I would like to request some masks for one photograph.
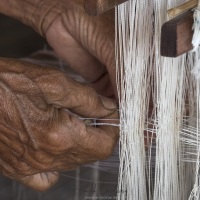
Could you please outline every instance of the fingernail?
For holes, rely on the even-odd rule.
[[[100,98],[105,108],[108,109],[112,110],[117,109],[117,105],[116,102],[111,99],[106,97],[100,96]]]

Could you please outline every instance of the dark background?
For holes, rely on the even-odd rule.
[[[30,27],[26,26],[19,22],[13,19],[0,14],[0,56],[7,57],[17,58],[21,57],[25,57],[38,50],[39,49],[43,48],[43,47],[46,43],[46,41],[41,37],[32,29]]]

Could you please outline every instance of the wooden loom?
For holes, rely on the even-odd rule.
[[[191,50],[192,50],[193,47],[191,42],[192,40],[193,32],[192,28],[193,24],[193,13],[192,9],[196,7],[198,2],[197,0],[192,0],[174,8],[168,10],[168,16],[172,19],[165,23],[162,28],[161,33],[161,54],[162,56],[171,57],[176,57]]]
[[[132,67],[127,70],[133,76],[128,76],[128,78],[123,82],[121,91],[123,91],[123,84],[129,84],[128,80],[133,80],[136,81],[127,86],[133,89],[128,95],[124,89],[124,96],[134,94],[134,102],[139,102],[140,104],[141,99],[140,94],[146,93],[148,89],[141,90],[137,89],[145,87],[145,84],[137,84],[142,87],[134,87],[135,83],[142,83],[141,79],[137,79],[137,77],[145,78],[145,70],[147,70],[152,66],[148,59],[145,64],[142,59],[152,58],[153,56],[152,62],[153,70],[157,71],[152,76],[157,76],[154,83],[157,87],[158,94],[155,102],[159,104],[155,109],[161,108],[158,112],[162,113],[162,117],[159,118],[160,122],[159,123],[158,129],[162,130],[158,134],[165,130],[165,127],[169,127],[173,129],[173,122],[169,123],[170,124],[164,123],[168,120],[162,120],[168,111],[163,114],[166,108],[177,104],[173,100],[179,95],[177,91],[181,91],[181,87],[177,87],[183,83],[177,81],[181,80],[185,81],[186,80],[178,77],[184,74],[185,79],[186,76],[182,69],[186,67],[187,73],[190,77],[188,81],[191,85],[193,80],[190,74],[189,64],[187,66],[181,64],[187,62],[187,57],[188,55],[191,61],[192,55],[188,54],[185,56],[181,56],[177,59],[171,59],[161,58],[160,55],[168,57],[176,57],[191,50],[193,47],[191,43],[193,33],[192,29],[193,23],[193,13],[192,9],[197,5],[197,1],[190,1],[170,10],[168,13],[169,17],[172,13],[173,18],[166,22],[166,13],[161,11],[163,6],[165,11],[169,8],[166,6],[174,3],[173,1],[170,1],[171,4],[165,4],[164,0],[162,6],[159,1],[154,1],[157,3],[155,7],[153,5],[150,10],[148,6],[144,5],[146,1],[133,1],[135,0],[127,2],[128,6],[137,2],[138,7],[132,7],[132,10],[128,9],[131,7],[124,9],[124,5],[119,6],[123,8],[118,10],[121,17],[121,13],[125,12],[124,13],[118,22],[122,24],[121,29],[125,25],[128,27],[125,35],[123,31],[120,32],[120,39],[123,38],[122,44],[126,44],[129,42],[131,48],[126,55],[126,51],[129,47],[129,45],[123,45],[125,46],[121,51],[122,55],[121,58],[123,62],[118,63],[119,68],[125,68],[129,67],[129,63],[125,61],[130,59],[132,63]],[[161,158],[164,160],[160,165],[157,165],[158,172],[162,172],[157,174],[158,179],[154,195],[152,192],[152,194],[155,198],[153,199],[184,199],[182,198],[177,198],[179,194],[175,192],[168,193],[168,186],[172,189],[171,183],[173,182],[175,188],[177,187],[176,177],[170,176],[171,181],[167,182],[158,175],[163,174],[167,175],[166,178],[171,172],[167,170],[174,167],[176,171],[176,159],[170,162],[165,161],[166,160],[162,158],[167,158],[167,153],[163,150],[170,149],[168,146],[164,146],[163,140],[160,144],[161,151],[158,150],[158,155],[156,151],[157,158]],[[127,177],[123,170],[123,175],[121,181],[121,188],[127,188],[122,184],[132,185],[128,188],[132,190],[136,186],[138,187],[132,192],[128,191],[130,195],[128,199],[148,199],[146,198],[133,198],[132,194],[133,195],[138,192],[137,196],[144,197],[142,189],[147,182],[146,176],[142,178],[143,172],[137,177],[137,171],[133,171],[136,169],[141,170],[135,166],[131,172],[127,170]],[[92,9],[97,9],[90,14],[94,14],[102,13],[104,9],[101,9],[104,7],[106,11],[110,8],[114,7],[117,3],[121,3],[121,1],[113,1],[112,5],[110,4],[106,4],[105,1],[98,1],[102,3],[99,5],[97,1],[95,5],[94,1]],[[128,14],[132,17],[132,13],[138,13],[137,17],[138,21],[136,21],[137,25],[137,32],[129,32],[129,24],[125,22],[133,22],[135,18],[125,18]],[[142,150],[134,154],[138,156],[133,162],[134,155],[128,152],[126,157],[128,157],[127,162],[129,164],[132,160],[132,164],[136,163],[140,163],[141,154]],[[174,115],[176,110],[171,109],[170,120],[172,115],[175,122],[179,118]],[[141,10],[144,6],[145,8],[143,11],[144,14],[151,12],[150,14],[144,15],[146,18],[140,15]],[[150,30],[145,27],[151,27],[152,24],[154,24],[155,30]],[[165,22],[162,28],[162,36],[160,40],[160,35],[161,25]],[[137,184],[139,179],[144,180],[142,184]],[[132,108],[130,105],[129,109],[130,113],[134,113]],[[146,23],[147,19],[151,18],[152,16],[152,20],[149,20],[150,24]],[[149,197],[151,196],[151,187],[148,187],[150,192],[148,196]],[[149,33],[147,41],[146,38],[145,32]],[[137,140],[130,141],[130,143],[135,141],[139,141],[138,138],[133,138]],[[182,103],[181,98],[177,97],[178,101]],[[170,141],[171,149],[173,149],[172,141]],[[165,133],[164,136],[168,135],[168,129]],[[129,132],[125,132],[124,136],[125,135],[129,135]],[[173,138],[175,132],[171,131]],[[137,131],[132,134],[137,136]],[[135,41],[131,40],[135,35]],[[175,95],[171,98],[167,98],[172,95],[171,94]],[[134,119],[137,121],[138,117],[137,115]],[[134,183],[133,185],[132,177],[134,177]],[[181,194],[186,197],[184,194],[184,190]],[[178,83],[176,87],[173,83]],[[132,126],[137,127],[137,123]],[[168,168],[168,163],[172,164]],[[163,169],[164,165],[167,165],[167,167]],[[149,6],[152,3],[149,0]],[[136,64],[139,58],[139,64]],[[120,80],[124,78],[122,75]],[[126,102],[130,102],[129,98]],[[125,117],[122,119],[127,119],[125,114]],[[169,155],[173,155],[172,151]],[[159,183],[163,183],[163,185],[159,185]],[[195,86],[190,87],[195,89]],[[123,76],[123,69],[121,73]],[[175,189],[173,191],[180,191]],[[152,43],[152,46],[148,45]],[[147,54],[143,53],[147,51]],[[148,54],[149,51],[152,54]],[[142,68],[142,67],[146,66],[146,68]],[[128,127],[127,125],[122,127]],[[121,195],[124,197],[127,195]],[[140,34],[137,35],[138,31]],[[192,61],[190,64],[193,65]],[[140,71],[141,67],[143,70]],[[138,74],[136,78],[136,76],[137,72]],[[141,132],[143,135],[143,130]],[[164,153],[166,154],[162,153],[162,149]],[[165,189],[165,184],[167,186]],[[167,198],[162,198],[165,196]],[[151,177],[148,179],[151,180]],[[134,93],[130,93],[133,91]],[[187,171],[191,171],[190,169]],[[176,172],[174,174],[178,174]],[[125,177],[123,180],[123,176]],[[166,96],[162,95],[165,94]],[[167,103],[166,98],[168,101]]]
[[[193,13],[192,9],[197,6],[197,0],[190,0],[190,1],[169,10],[168,11],[168,15],[171,19],[163,25],[161,32],[161,44],[160,51],[162,56],[171,57],[176,57],[191,50],[193,48],[191,43],[192,39],[193,31],[192,32],[193,20]],[[85,8],[86,12],[90,15],[98,15],[103,13],[113,8],[118,5],[127,1],[128,0],[85,0]]]

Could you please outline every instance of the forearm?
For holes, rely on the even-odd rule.
[[[25,24],[32,27],[33,28],[42,35],[45,35],[45,32],[56,17],[58,15],[65,9],[63,6],[63,1],[59,1],[39,0],[1,0],[0,3],[0,13],[4,14],[11,17],[15,18],[19,20]]]

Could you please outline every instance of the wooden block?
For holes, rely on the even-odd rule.
[[[127,1],[128,0],[85,0],[84,6],[86,11],[89,15],[91,15],[95,16],[103,13],[113,8],[118,5]]]
[[[171,57],[176,57],[191,50],[193,47],[191,41],[192,41],[193,33],[192,29],[193,23],[193,13],[192,11],[188,11],[184,13],[167,22],[162,26],[161,35],[161,45],[160,49],[161,53],[162,56]]]

